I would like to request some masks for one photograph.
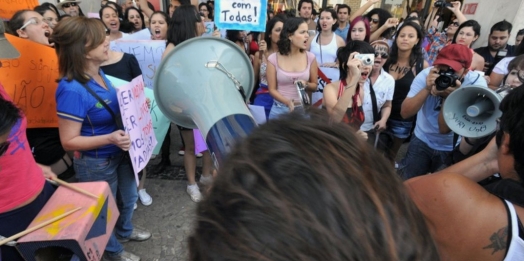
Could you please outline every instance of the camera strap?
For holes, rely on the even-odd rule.
[[[377,103],[376,96],[371,79],[369,79],[369,81],[370,95],[372,104],[373,120],[373,124],[375,124],[379,119],[380,121],[381,116],[379,115],[379,111]]]

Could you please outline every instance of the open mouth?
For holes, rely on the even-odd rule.
[[[362,79],[366,79],[368,77],[369,73],[370,72],[361,72],[361,77]]]

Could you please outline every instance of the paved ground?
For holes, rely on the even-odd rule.
[[[182,261],[188,259],[188,249],[187,238],[190,234],[193,223],[196,204],[191,201],[185,190],[186,186],[185,173],[183,167],[183,157],[178,155],[177,152],[181,145],[181,141],[177,128],[172,128],[171,162],[172,166],[168,168],[162,173],[156,175],[149,171],[146,186],[147,191],[153,198],[153,204],[147,207],[138,203],[138,208],[135,212],[133,220],[135,226],[151,231],[153,235],[151,239],[142,243],[133,242],[123,243],[127,250],[141,256],[143,261]],[[399,153],[399,159],[405,153],[406,147],[404,144]],[[158,158],[150,161],[150,166],[153,166],[159,162]],[[198,160],[197,165],[201,166],[201,160]],[[201,170],[199,166],[197,170],[197,175]]]

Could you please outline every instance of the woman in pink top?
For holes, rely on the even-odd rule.
[[[297,82],[301,82],[307,90],[311,92],[316,91],[317,87],[318,67],[314,55],[306,50],[309,37],[307,24],[303,18],[288,18],[284,23],[279,41],[277,42],[278,52],[272,54],[268,57],[267,72],[267,77],[269,93],[275,100],[270,112],[269,119],[276,118],[278,115],[293,111],[296,106],[304,110],[296,85]]]

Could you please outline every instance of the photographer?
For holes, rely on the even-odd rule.
[[[463,85],[479,85],[487,87],[485,79],[476,72],[469,71],[473,55],[467,46],[455,44],[450,44],[442,49],[434,62],[434,66],[426,69],[416,76],[409,92],[401,107],[401,117],[406,118],[417,115],[417,120],[415,129],[405,157],[399,165],[399,173],[404,180],[436,171],[454,148],[453,133],[449,132],[440,114],[445,98],[452,92]]]

